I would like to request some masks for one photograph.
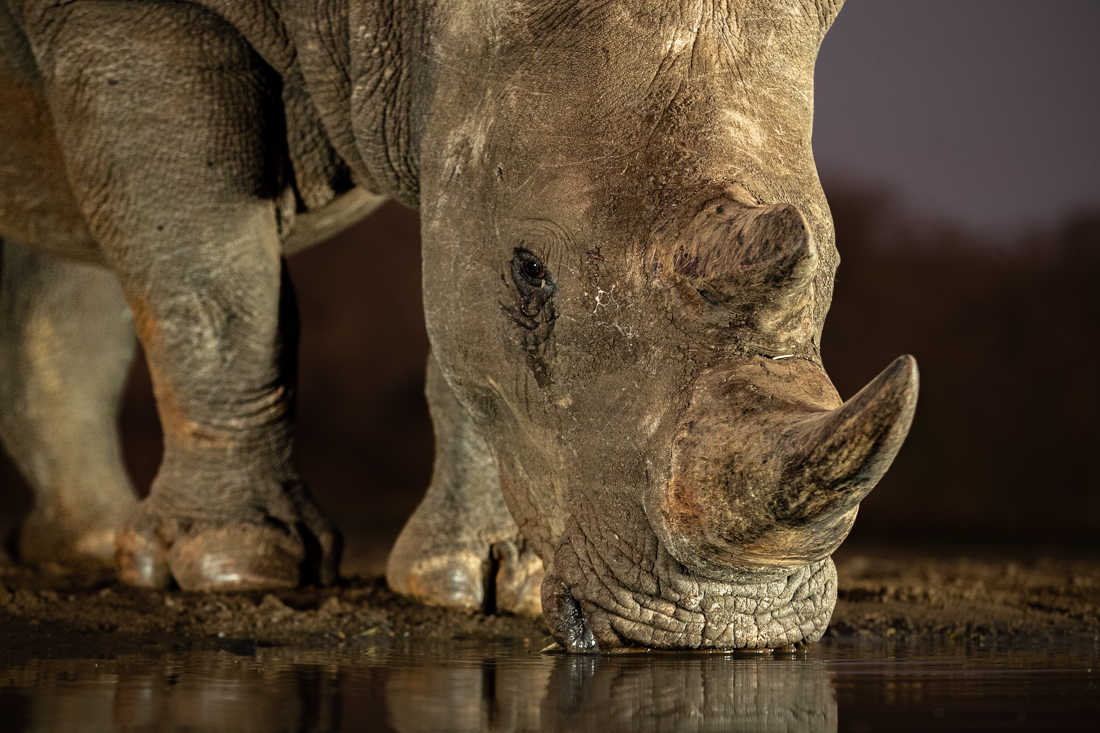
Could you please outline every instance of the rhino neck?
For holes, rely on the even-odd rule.
[[[319,0],[307,3],[291,0],[269,0],[282,5],[280,10],[296,51],[296,59],[302,78],[335,149],[349,164],[357,184],[377,194],[392,196],[413,209],[419,208],[419,120],[423,119],[424,80],[418,60],[424,56],[426,12],[417,0]]]
[[[423,39],[424,15],[417,0],[194,0],[229,21],[283,80],[283,94],[290,142],[303,139],[314,160],[294,160],[296,172],[305,168],[322,177],[342,167],[348,169],[355,184],[373,193],[393,197],[416,209],[419,201],[419,169],[414,88],[420,91],[415,63]],[[318,195],[330,200],[341,193],[338,172],[323,183],[334,191]],[[317,208],[306,190],[300,192],[307,209]],[[309,188],[309,182],[299,181],[299,188]]]

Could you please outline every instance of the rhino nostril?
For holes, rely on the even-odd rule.
[[[585,615],[578,602],[566,585],[554,576],[547,574],[544,578],[541,591],[544,617],[554,638],[566,651],[576,653],[596,653],[600,650]]]

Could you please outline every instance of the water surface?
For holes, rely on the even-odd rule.
[[[402,637],[359,640],[321,650],[258,647],[247,641],[227,641],[220,650],[72,658],[0,659],[0,731],[356,731],[717,731],[1100,730],[1100,644],[1096,640],[1015,646],[971,643],[897,644],[829,640],[799,655],[764,656],[641,654],[593,657],[543,653],[519,643],[452,642],[434,645]]]

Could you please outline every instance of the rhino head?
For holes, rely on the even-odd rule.
[[[820,339],[838,260],[829,212],[811,152],[814,61],[841,2],[781,0],[629,0],[560,2],[484,0],[431,21],[424,105],[430,112],[417,144],[428,330],[440,371],[492,449],[508,508],[545,565],[543,611],[556,638],[571,651],[605,650],[636,645],[666,648],[780,647],[821,637],[836,599],[835,571],[830,556],[852,527],[860,501],[887,470],[909,429],[917,394],[916,362],[904,356],[844,404],[820,364]]]

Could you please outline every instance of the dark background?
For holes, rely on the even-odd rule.
[[[921,398],[912,433],[891,471],[864,504],[852,540],[900,540],[960,546],[978,543],[1096,545],[1100,492],[1096,445],[1100,440],[1100,341],[1100,148],[1094,137],[1100,110],[1100,4],[1084,0],[924,0],[920,3],[849,0],[823,49],[818,68],[815,152],[833,211],[843,261],[823,341],[825,364],[843,396],[848,398],[900,353],[916,354],[923,374]],[[391,540],[421,497],[431,473],[432,439],[422,388],[427,346],[421,309],[417,215],[392,203],[333,241],[290,258],[302,315],[299,445],[302,468],[321,505],[349,534],[351,552],[369,552]],[[128,462],[138,487],[147,487],[157,467],[160,437],[145,370],[137,365],[121,419]],[[29,507],[29,494],[7,460],[0,460],[0,532]]]

